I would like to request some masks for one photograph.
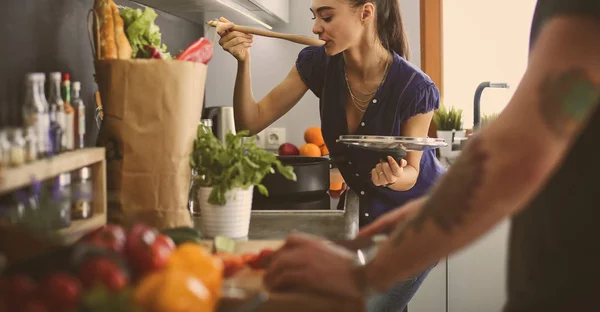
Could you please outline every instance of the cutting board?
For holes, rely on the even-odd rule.
[[[364,311],[364,304],[343,299],[340,299],[324,295],[288,292],[284,293],[267,292],[269,298],[257,308],[254,312],[333,312],[360,312]],[[237,312],[240,307],[245,303],[252,300],[254,294],[262,290],[266,290],[263,284],[263,277],[264,271],[260,271],[249,269],[244,269],[231,278],[226,281],[227,284],[243,289],[247,293],[237,296],[225,295],[221,300],[217,312]],[[256,253],[266,248],[276,249],[283,245],[283,240],[251,240],[236,242],[235,254]],[[212,242],[206,241],[207,246],[212,247]]]

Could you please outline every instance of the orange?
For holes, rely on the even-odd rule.
[[[302,145],[299,150],[300,151],[300,155],[303,156],[320,157],[321,155],[321,149],[316,145],[311,143],[307,143],[307,144]]]
[[[343,182],[330,181],[330,190],[333,191],[337,191],[341,190],[343,186]]]
[[[324,139],[320,127],[310,127],[305,131],[304,136],[304,138],[306,143],[311,143],[316,145],[319,147],[325,145]]]
[[[326,145],[323,145],[321,148],[321,155],[324,156],[330,155],[329,154],[329,153],[328,149]]]

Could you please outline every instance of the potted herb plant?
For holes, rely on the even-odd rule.
[[[448,145],[440,148],[440,157],[453,157],[452,149],[452,145],[454,141],[454,138],[464,138],[467,132],[463,129],[462,118],[463,109],[457,109],[453,107],[448,111],[445,106],[442,105],[439,109],[434,112],[433,120],[437,127],[437,137],[445,140]]]
[[[295,181],[296,177],[292,166],[285,166],[278,160],[276,155],[256,146],[256,140],[244,140],[248,135],[248,131],[241,131],[236,134],[228,133],[224,143],[215,137],[210,128],[200,124],[190,158],[190,165],[196,173],[193,182],[192,196],[197,196],[197,202],[200,208],[200,222],[203,233],[209,237],[224,236],[232,238],[242,238],[248,236],[254,186],[263,195],[268,196],[268,190],[260,183],[267,174],[274,173],[275,169],[287,179]]]

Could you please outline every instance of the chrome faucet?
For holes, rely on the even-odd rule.
[[[474,124],[473,129],[474,131],[480,128],[481,119],[480,106],[480,101],[481,95],[484,89],[489,87],[490,88],[509,88],[509,83],[494,83],[487,81],[489,82],[484,82],[480,83],[476,90],[474,100]]]

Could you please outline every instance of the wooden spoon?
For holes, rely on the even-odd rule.
[[[288,34],[280,33],[267,30],[260,29],[248,27],[246,26],[234,25],[232,30],[242,32],[248,34],[253,34],[262,36],[287,40],[295,43],[312,46],[323,46],[325,43],[325,41],[315,38],[300,35]],[[219,22],[214,20],[205,22],[209,25],[216,28]]]

